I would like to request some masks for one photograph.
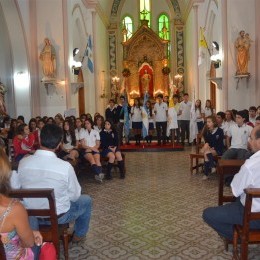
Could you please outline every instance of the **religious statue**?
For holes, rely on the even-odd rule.
[[[149,88],[149,84],[151,79],[151,75],[147,73],[147,70],[145,70],[145,72],[142,77],[141,79],[142,87],[142,92],[144,93],[148,92]]]
[[[43,80],[53,79],[55,78],[56,68],[56,55],[54,47],[51,44],[50,40],[47,38],[46,37],[44,41],[45,45],[40,54],[40,58],[42,65],[42,69],[44,76]]]
[[[6,89],[2,82],[0,80],[0,115],[6,115],[7,110],[6,112],[5,100],[5,97]]]
[[[249,38],[249,34],[245,34],[245,31],[240,31],[239,36],[236,40],[235,43],[235,47],[237,52],[236,54],[237,60],[237,70],[236,75],[246,75],[250,74],[248,71],[248,63],[250,58],[249,51],[251,44],[251,39]]]

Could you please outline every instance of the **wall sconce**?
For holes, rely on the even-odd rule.
[[[20,71],[14,74],[14,82],[16,89],[24,89],[29,88],[29,82],[30,84],[29,77],[29,76],[27,72]]]
[[[212,55],[210,58],[213,63],[214,63],[214,67],[217,68],[219,68],[221,65],[221,58],[220,54],[215,54],[217,55]]]
[[[74,48],[73,53],[73,57],[74,57],[79,53],[79,49],[78,48]]]
[[[74,75],[78,75],[80,70],[82,66],[82,62],[78,62],[73,60],[72,71]]]
[[[213,40],[212,45],[216,50],[217,51],[219,51],[219,45],[215,40],[214,42]]]

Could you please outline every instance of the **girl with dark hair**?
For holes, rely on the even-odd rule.
[[[100,133],[102,130],[104,126],[104,117],[100,115],[96,115],[98,116],[95,116],[94,125],[94,129],[98,131]]]
[[[100,147],[102,148],[102,153],[100,154],[104,157],[108,157],[109,162],[108,160],[106,179],[111,179],[111,170],[116,158],[119,167],[120,173],[120,178],[125,178],[124,163],[121,152],[118,148],[118,136],[116,130],[114,129],[112,121],[108,120],[105,120],[105,124],[104,128],[101,132],[100,135],[101,143]]]
[[[17,200],[8,197],[8,194],[11,188],[10,187],[11,168],[7,157],[4,151],[0,148],[0,234],[2,242],[3,243],[6,256],[6,259],[34,260],[34,254],[30,248],[36,243],[38,245],[42,245],[42,237],[39,231],[32,231],[29,224],[27,212],[23,205]]]
[[[16,134],[17,126],[17,120],[15,119],[11,119],[10,128],[8,132],[7,137],[8,140],[13,139]]]
[[[76,118],[75,125],[76,126],[75,129],[76,140],[79,141],[80,141],[80,137],[81,133],[85,130],[83,127],[82,122],[80,118]]]
[[[34,148],[35,150],[39,148],[39,139],[38,135],[37,122],[35,118],[31,118],[28,125],[31,133],[34,135],[35,140],[34,144]]]
[[[75,161],[79,156],[78,149],[77,151],[78,146],[78,142],[76,139],[75,131],[73,126],[71,122],[69,120],[65,120],[63,123],[63,136],[61,146],[61,150],[59,153],[59,158],[63,159],[64,160],[70,160]]]
[[[205,118],[207,118],[209,116],[215,115],[215,110],[212,105],[211,100],[207,99],[209,100],[206,100],[205,109],[204,108]]]
[[[142,122],[142,112],[140,102],[140,100],[136,98],[135,100],[134,98],[134,104],[131,110],[132,126],[133,132],[135,136],[136,145],[140,145],[141,138]]]
[[[213,116],[209,116],[206,120],[206,125],[203,132],[202,131],[202,135],[205,141],[205,143],[203,147],[200,152],[204,154],[204,173],[203,180],[207,180],[210,172],[213,167],[215,167],[214,156],[219,155],[217,156],[221,156],[223,152],[224,148],[224,133],[222,129],[218,127],[218,124],[215,117]]]
[[[204,119],[203,119],[205,115],[205,113],[203,109],[201,107],[201,100],[198,99],[197,101],[196,99],[195,106],[196,122],[197,124],[199,134],[202,130],[204,125]]]
[[[56,123],[53,117],[49,117],[46,122],[46,124],[56,124]]]
[[[100,137],[99,132],[93,129],[93,127],[94,123],[93,123],[92,119],[87,118],[85,122],[85,131],[82,132],[80,136],[80,142],[81,146],[84,150],[84,157],[91,165],[92,170],[95,174],[95,179],[98,181],[102,182],[104,175],[102,172],[102,168],[100,160],[100,154],[99,150],[100,142]]]
[[[18,126],[17,131],[17,135],[14,137],[13,142],[15,157],[15,161],[20,161],[25,155],[34,153],[35,152],[34,148],[34,144],[35,140],[34,134],[30,133],[30,132],[29,128],[27,124],[22,124]]]

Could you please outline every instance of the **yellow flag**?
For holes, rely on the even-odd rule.
[[[208,47],[204,34],[204,30],[201,26],[200,29],[200,34],[199,47],[202,47],[207,48]]]

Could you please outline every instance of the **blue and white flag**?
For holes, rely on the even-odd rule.
[[[93,53],[92,51],[93,49],[91,37],[89,34],[87,45],[84,56],[88,57],[87,58],[87,66],[90,72],[93,73],[94,71],[93,57]]]
[[[128,107],[128,98],[126,92],[125,94],[125,102],[121,105],[123,106],[124,118],[124,128],[125,136],[128,137],[129,137],[130,129],[130,121]]]
[[[144,96],[143,105],[142,110],[141,108],[142,112],[142,135],[144,139],[148,134],[149,126],[149,111],[147,107],[146,106],[146,102],[148,101],[149,97],[149,95],[147,91]]]

